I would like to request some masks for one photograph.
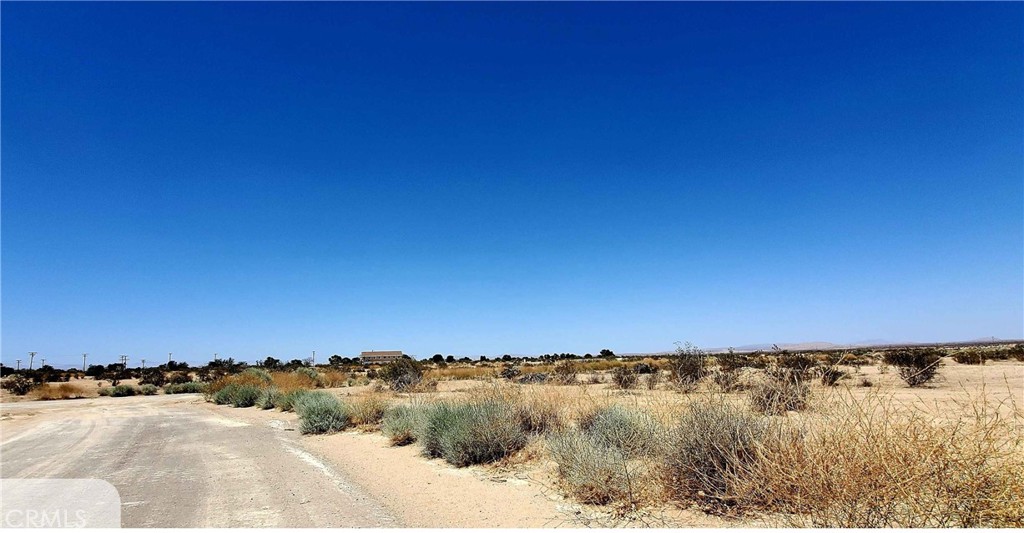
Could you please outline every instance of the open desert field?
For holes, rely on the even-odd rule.
[[[831,386],[807,376],[793,405],[761,407],[753,400],[773,369],[738,368],[735,382],[723,387],[720,362],[694,383],[673,383],[672,361],[578,363],[569,374],[562,362],[546,381],[501,378],[500,371],[511,367],[426,369],[428,379],[395,390],[382,378],[340,387],[298,387],[295,373],[247,370],[210,383],[206,393],[7,402],[0,407],[0,469],[4,477],[74,477],[107,479],[121,492],[125,527],[319,526],[324,527],[721,527],[927,525],[1021,525],[1022,423],[1024,419],[1024,363],[1008,360],[964,365],[944,356],[937,376],[925,386],[909,387],[895,369],[884,364],[837,366],[844,376]],[[647,364],[652,373],[624,373]]]

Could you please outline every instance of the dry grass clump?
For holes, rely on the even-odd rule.
[[[319,373],[318,382],[319,385],[324,388],[337,388],[347,386],[351,377],[348,373],[335,370],[327,370]]]
[[[1019,422],[1000,417],[999,410],[976,400],[967,416],[954,421],[939,422],[931,415],[915,410],[897,409],[890,398],[875,396],[860,401],[846,396],[838,408],[819,420],[798,425],[792,438],[757,448],[755,460],[730,476],[744,505],[783,514],[782,521],[788,525],[823,527],[893,527],[910,528],[939,527],[1024,527],[1024,459]]]
[[[298,372],[275,372],[271,374],[271,384],[280,391],[285,392],[289,392],[301,389],[315,389],[318,385],[317,378],[308,373]]]
[[[389,405],[387,398],[379,394],[372,394],[348,399],[351,407],[351,416],[353,424],[359,426],[370,426],[380,424],[382,421]]]
[[[590,371],[595,372],[612,370],[626,364],[615,359],[592,359],[590,360],[585,360],[581,363],[582,367],[582,371]]]
[[[36,388],[33,392],[37,400],[50,400],[73,399],[85,398],[87,395],[84,389],[76,384],[67,383],[53,384],[47,383]]]
[[[432,379],[436,381],[484,379],[494,377],[496,373],[494,368],[475,366],[458,367],[452,366],[448,367],[428,370],[425,374],[427,379]]]
[[[659,462],[655,458],[660,455],[660,447],[665,441],[664,429],[647,414],[617,405],[609,405],[586,413],[581,419],[579,427],[568,429],[553,435],[548,439],[547,446],[552,459],[557,463],[560,483],[567,492],[583,503],[604,505],[613,504],[624,510],[632,510],[646,503],[659,499],[663,489],[656,483],[651,483]]]

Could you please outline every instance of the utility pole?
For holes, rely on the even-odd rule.
[[[16,359],[16,371],[20,371],[20,367],[21,359]]]
[[[316,367],[315,366],[315,358],[316,352],[314,349],[312,352],[312,366]]]
[[[168,355],[168,367],[172,361],[171,356],[172,358],[172,352],[169,352]]]
[[[37,353],[37,352],[32,351],[34,352],[27,352],[30,356],[30,361],[29,370],[32,370],[34,358]]]
[[[46,360],[45,358],[41,358],[41,367],[45,367],[46,365]]]
[[[82,371],[85,372],[86,370],[86,359],[88,354],[86,353],[84,353],[82,354],[83,358],[83,362]]]

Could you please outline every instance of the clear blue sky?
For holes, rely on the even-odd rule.
[[[1024,336],[1024,4],[760,3],[550,4],[4,3],[2,11],[2,357],[8,365],[32,349],[55,365],[115,361],[116,357],[207,361],[214,352],[245,361],[395,348],[422,355],[668,350],[683,340],[710,347],[766,342],[891,340],[931,341]]]

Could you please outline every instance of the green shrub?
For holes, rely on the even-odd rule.
[[[298,389],[287,392],[278,391],[272,396],[271,400],[276,408],[284,412],[293,411],[295,407],[296,402],[304,396],[313,393],[314,391],[307,389]]]
[[[187,382],[183,383],[173,383],[169,384],[164,387],[164,393],[167,394],[201,393],[205,392],[205,384],[200,382]]]
[[[421,406],[400,405],[387,409],[384,414],[382,422],[382,433],[388,437],[394,446],[403,446],[415,442],[417,433],[422,432],[425,422],[425,409]]]
[[[968,365],[983,365],[986,359],[985,354],[979,350],[974,348],[968,348],[970,349],[957,350],[951,357],[958,363]]]
[[[616,504],[632,510],[662,491],[656,472],[661,469],[668,435],[663,427],[647,414],[616,405],[611,405],[586,414],[579,422],[579,427],[558,432],[547,439],[547,446],[553,460],[557,463],[559,479],[564,489],[581,502],[591,504]]]
[[[280,394],[274,386],[261,390],[260,394],[255,403],[256,408],[267,410],[275,407],[275,400]]]
[[[547,439],[547,447],[551,457],[558,466],[558,476],[563,489],[584,504],[603,505],[622,502],[633,507],[644,499],[643,494],[651,489],[651,472],[642,461],[628,460],[619,450],[602,445],[594,437],[576,429],[570,429],[554,435]]]
[[[423,378],[423,372],[422,365],[417,361],[410,359],[402,358],[389,363],[377,372],[377,376],[389,386],[393,390],[399,391],[412,388],[419,384]]]
[[[273,379],[269,372],[261,368],[256,368],[250,367],[243,371],[242,374],[247,375],[253,376],[257,378],[261,381],[267,384],[272,383]]]
[[[121,384],[115,386],[111,388],[110,396],[117,397],[135,396],[138,392],[138,389],[130,385]]]
[[[254,406],[261,393],[262,389],[254,385],[246,383],[230,383],[212,395],[213,402],[220,405],[231,405],[237,408]]]
[[[313,382],[312,383],[316,384],[320,383],[320,375],[314,368],[308,367],[297,367],[293,372],[306,377]]]
[[[459,467],[496,461],[523,448],[527,441],[527,435],[513,405],[493,400],[460,403],[442,402],[427,407],[425,422],[417,439],[423,446],[426,453],[434,457],[441,457],[451,464]]]
[[[156,395],[160,389],[156,385],[152,384],[144,384],[140,386],[139,390],[142,395]]]
[[[144,385],[151,384],[155,386],[162,386],[167,383],[166,375],[162,369],[158,367],[142,370],[140,381],[139,380],[140,385]]]
[[[294,409],[300,419],[300,432],[304,434],[320,434],[340,431],[350,426],[352,411],[350,406],[329,393],[321,391],[310,391],[305,394],[299,395],[294,399]]]
[[[666,483],[671,493],[681,499],[709,498],[719,502],[727,501],[731,496],[732,481],[756,460],[756,448],[769,436],[771,428],[766,420],[721,401],[708,401],[692,402],[676,423],[671,448],[667,455]]]
[[[1017,344],[1008,350],[1009,355],[1018,361],[1024,362],[1024,344]]]
[[[113,391],[111,387],[102,387],[104,388],[99,388],[97,392],[99,396],[111,396]]]
[[[657,435],[662,431],[657,422],[648,414],[628,409],[619,405],[612,405],[587,414],[579,423],[580,430],[592,438],[602,447],[616,449],[628,458],[637,457],[654,453],[658,444]]]
[[[931,381],[936,377],[941,361],[941,351],[933,348],[905,348],[886,352],[884,356],[884,363],[896,367],[901,379],[911,387],[921,386]]]

